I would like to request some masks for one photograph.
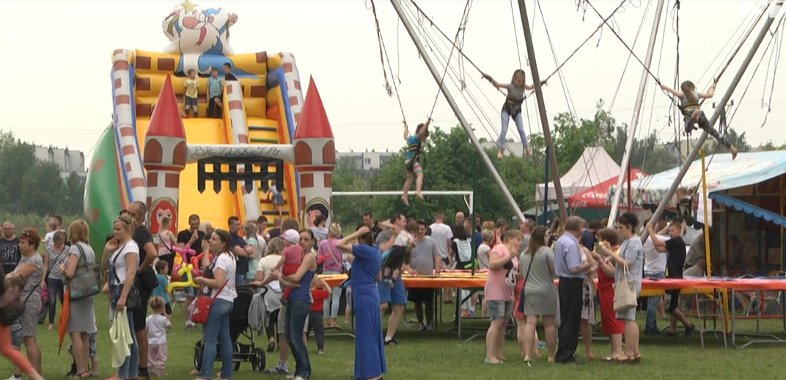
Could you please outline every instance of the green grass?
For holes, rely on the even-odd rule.
[[[723,349],[722,341],[708,336],[706,350],[701,350],[698,332],[690,338],[655,338],[643,336],[641,342],[642,364],[637,367],[606,363],[595,360],[583,366],[569,366],[547,363],[544,356],[527,369],[520,357],[518,346],[514,340],[508,339],[505,345],[506,362],[498,366],[483,365],[485,346],[483,335],[469,342],[457,339],[455,333],[433,332],[423,333],[402,325],[396,337],[400,345],[386,348],[388,372],[384,379],[495,379],[547,379],[563,377],[598,380],[619,377],[625,370],[625,376],[641,379],[738,379],[745,378],[768,379],[783,378],[783,348],[776,345],[754,345],[743,350]],[[351,338],[327,336],[325,345],[326,355],[317,355],[314,340],[309,342],[314,380],[348,380],[353,375],[354,342]],[[193,367],[193,345],[200,337],[200,333],[184,331],[182,313],[176,307],[172,331],[168,334],[169,354],[166,379],[191,379],[188,373]],[[39,326],[38,341],[42,351],[44,375],[49,379],[61,378],[69,368],[71,359],[64,347],[61,354],[57,355],[57,333]],[[107,302],[105,296],[99,296],[96,305],[96,316],[98,323],[98,344],[101,378],[111,375],[108,335]],[[248,362],[232,377],[237,380],[268,378],[283,379],[283,377],[253,373]],[[763,320],[761,331],[786,337],[780,320]],[[597,357],[608,355],[607,342],[595,341],[593,345]],[[0,379],[11,374],[10,362],[0,359]],[[740,321],[738,331],[753,331],[755,326],[753,321]],[[464,327],[484,328],[488,323],[480,321],[463,322]],[[278,353],[268,354],[267,367],[276,364]],[[444,321],[452,319],[451,308],[445,306]],[[440,332],[453,325],[443,321],[439,326]],[[466,338],[481,331],[464,331],[462,337]],[[583,344],[579,343],[578,357],[584,357]],[[415,318],[410,304],[407,314],[408,319]],[[266,338],[256,340],[259,346],[265,346]],[[290,356],[290,371],[295,366]],[[659,321],[661,328],[665,321]],[[221,367],[217,362],[216,371]]]

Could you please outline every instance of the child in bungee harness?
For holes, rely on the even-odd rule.
[[[690,81],[684,81],[680,86],[679,91],[662,84],[660,86],[663,90],[672,94],[680,99],[680,109],[684,117],[684,128],[687,135],[696,129],[696,125],[707,132],[719,142],[729,148],[732,155],[732,159],[736,158],[738,152],[736,147],[734,146],[711,125],[705,114],[700,107],[700,99],[707,99],[713,97],[717,83],[716,79],[705,94],[697,92],[694,83]]]
[[[501,111],[501,126],[500,135],[497,141],[497,157],[501,159],[505,142],[505,138],[508,128],[510,118],[512,117],[519,133],[524,149],[525,154],[528,156],[532,155],[524,128],[521,114],[523,101],[525,100],[525,90],[533,90],[534,86],[525,84],[525,71],[518,69],[514,71],[510,84],[499,83],[493,79],[490,75],[483,73],[482,77],[490,82],[495,87],[499,89],[505,89],[507,92],[507,96]]]
[[[403,195],[401,196],[402,202],[409,207],[408,195],[413,179],[416,181],[416,195],[423,200],[422,191],[423,173],[420,161],[420,157],[423,141],[428,138],[429,134],[428,129],[431,120],[430,119],[423,123],[418,125],[414,135],[410,135],[408,127],[404,122],[404,138],[407,144],[407,148],[405,166],[407,177],[403,187]]]

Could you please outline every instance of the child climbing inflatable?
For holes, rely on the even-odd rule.
[[[497,157],[501,159],[505,142],[505,138],[508,128],[510,118],[512,117],[519,133],[524,149],[525,154],[528,156],[532,155],[524,128],[521,113],[522,104],[525,99],[525,90],[533,90],[534,86],[525,84],[525,71],[518,69],[514,71],[510,84],[505,84],[497,83],[490,75],[483,73],[482,77],[490,82],[495,87],[499,89],[505,89],[507,92],[507,96],[501,111],[501,127],[499,139],[497,141]]]
[[[662,84],[660,86],[663,90],[670,93],[679,98],[680,102],[680,109],[684,117],[684,128],[686,133],[689,134],[696,129],[696,125],[707,132],[722,144],[729,148],[732,155],[732,159],[736,158],[738,151],[730,142],[715,129],[710,124],[705,114],[700,107],[700,99],[707,99],[713,97],[717,83],[716,79],[705,94],[697,92],[694,84],[690,81],[683,82],[680,86],[681,92]]]
[[[418,125],[416,129],[415,135],[410,135],[408,127],[404,122],[404,138],[407,143],[407,153],[405,163],[407,178],[403,187],[403,195],[400,197],[405,205],[409,206],[408,195],[413,179],[416,178],[416,195],[423,200],[422,191],[423,174],[420,162],[421,144],[429,135],[428,128],[431,120],[430,119],[423,123]]]

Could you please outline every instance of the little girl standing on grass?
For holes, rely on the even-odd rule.
[[[157,296],[150,299],[150,304],[153,314],[147,317],[146,322],[148,338],[148,368],[159,376],[164,376],[167,357],[167,337],[166,339],[167,330],[172,327],[169,317],[165,311],[165,303],[162,297]]]
[[[310,284],[313,301],[311,307],[308,320],[308,335],[313,329],[316,340],[319,354],[324,354],[324,331],[323,310],[324,300],[330,296],[332,292],[332,290],[325,280],[318,276],[314,276]]]

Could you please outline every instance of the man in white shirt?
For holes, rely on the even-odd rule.
[[[665,273],[668,256],[665,249],[656,249],[650,237],[643,244],[643,249],[645,257],[644,270],[644,278],[665,278]],[[646,320],[644,334],[649,335],[659,335],[660,331],[657,326],[657,310],[663,296],[658,296],[652,296],[648,297],[647,305]],[[670,237],[665,233],[665,228],[657,232],[659,239],[665,241]]]
[[[434,216],[435,221],[428,227],[431,231],[431,237],[436,242],[437,250],[443,261],[446,266],[450,266],[451,262],[455,262],[454,258],[450,256],[450,248],[453,235],[451,227],[444,223],[444,212],[440,211],[437,211]],[[452,288],[445,288],[443,291],[445,303],[451,303]]]

